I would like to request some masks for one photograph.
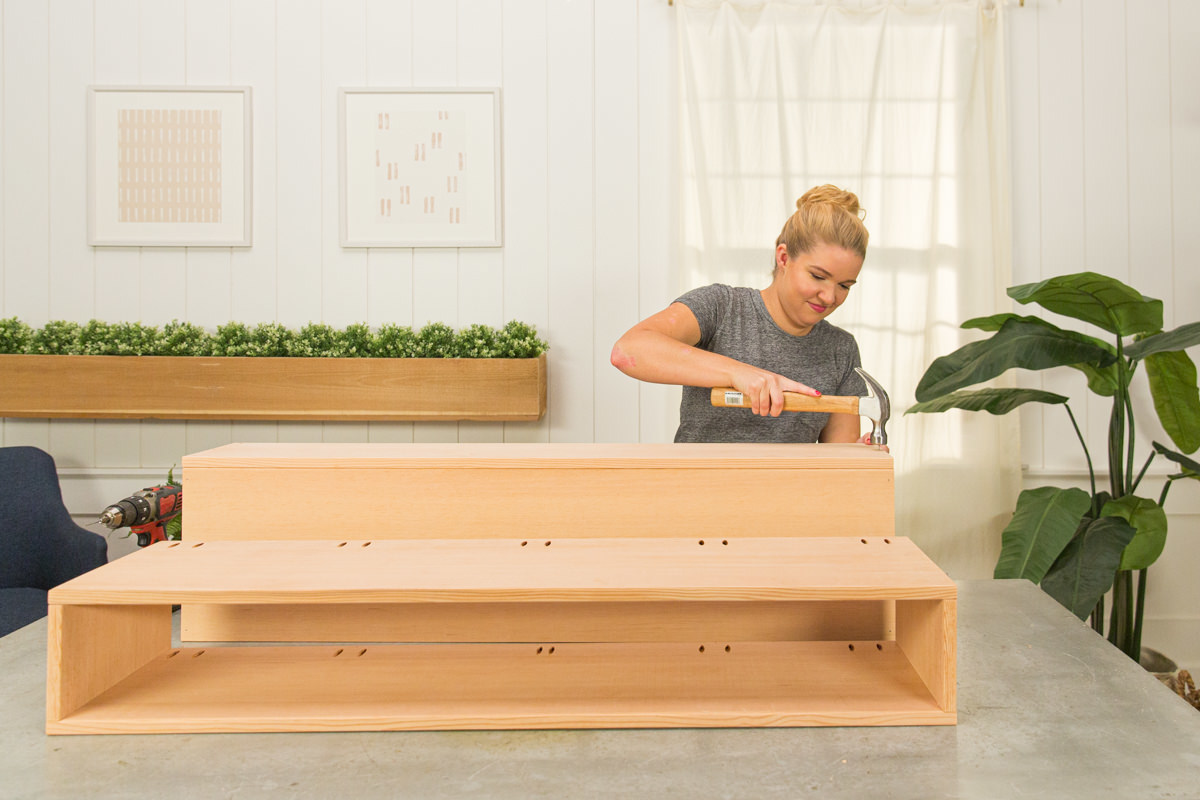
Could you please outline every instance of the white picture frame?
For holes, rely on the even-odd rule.
[[[89,86],[87,93],[88,157],[88,243],[94,247],[114,246],[249,247],[252,241],[251,88],[246,86]]]
[[[501,97],[499,88],[344,88],[338,89],[340,242],[342,247],[499,247],[502,243]]]

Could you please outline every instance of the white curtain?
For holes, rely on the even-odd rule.
[[[1010,277],[1010,217],[1002,5],[986,0],[887,2],[724,2],[677,0],[681,91],[682,256],[679,289],[719,282],[761,288],[770,282],[774,241],[799,196],[811,186],[830,182],[858,194],[871,237],[865,265],[857,286],[830,321],[857,336],[865,369],[888,388],[894,412],[888,430],[895,463],[897,534],[911,537],[954,578],[989,577],[1020,485],[1018,418],[964,412],[903,416],[922,373],[933,359],[976,337],[958,328],[963,320],[1012,308],[1004,293]],[[843,503],[869,502],[869,498],[845,497]]]

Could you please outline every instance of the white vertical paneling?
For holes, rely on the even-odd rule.
[[[279,322],[296,329],[322,318],[322,255],[323,251],[322,146],[321,6],[319,0],[276,4],[276,199],[277,305]],[[309,442],[322,440],[321,423],[279,422],[278,440]]]
[[[49,184],[49,318],[54,319],[86,320],[92,318],[95,295],[95,280],[92,250],[87,243],[86,157],[87,149],[85,87],[92,82],[93,38],[93,13],[91,0],[55,0],[49,4]],[[94,461],[94,424],[89,420],[54,420],[49,423],[49,451],[53,453],[59,467],[90,467]],[[59,102],[56,98],[73,98],[75,102]]]
[[[1085,231],[1086,198],[1084,193],[1083,128],[1083,84],[1080,6],[1078,2],[1039,5],[1034,9],[1038,15],[1039,113],[1041,221],[1042,226],[1041,249],[1042,278],[1086,269],[1087,251]],[[1078,468],[1085,463],[1072,429],[1047,417],[1043,430],[1045,446],[1044,463],[1048,469]],[[1043,375],[1043,388],[1073,397],[1072,407],[1084,431],[1090,430],[1090,418],[1080,376],[1071,370],[1048,370]]]
[[[437,0],[412,0],[412,80],[415,87],[452,87],[458,84],[457,41],[459,22],[456,13],[456,4]],[[412,281],[413,285],[413,321],[418,327],[432,321],[443,322],[453,327],[458,328],[458,250],[445,248],[413,249]],[[419,441],[457,441],[456,423],[414,423],[414,440]]]
[[[1172,183],[1170,114],[1171,104],[1171,82],[1162,79],[1171,70],[1168,18],[1168,0],[1140,0],[1127,5],[1125,17],[1126,54],[1127,154],[1129,231],[1128,236],[1128,268],[1131,281],[1144,294],[1165,300],[1164,321],[1168,328],[1172,327],[1173,293],[1172,285],[1171,216],[1164,212],[1170,200]]]
[[[341,248],[339,241],[339,187],[337,91],[339,86],[362,86],[366,81],[366,0],[339,1],[322,3],[321,46],[322,87],[320,95],[320,109],[323,165],[321,198],[323,203],[322,250],[322,321],[338,328],[367,319],[367,253],[359,248]]]
[[[1173,327],[1200,319],[1200,226],[1200,186],[1194,177],[1200,174],[1200,94],[1196,90],[1196,80],[1200,73],[1200,4],[1183,0],[1171,0],[1169,7],[1170,96],[1171,170],[1172,181],[1170,199],[1173,222],[1172,248],[1174,313]],[[1161,208],[1164,198],[1155,198],[1154,207]],[[1191,351],[1194,358],[1200,358],[1200,348]]]
[[[186,6],[184,0],[164,0],[155,3],[141,4],[138,22],[139,44],[138,83],[142,85],[181,86],[186,85]],[[172,319],[187,319],[187,255],[185,249],[176,247],[142,247],[139,263],[139,283],[142,288],[138,317],[142,321],[150,324],[163,325]],[[130,320],[128,310],[108,308],[104,320],[113,321]]]
[[[275,121],[276,189],[277,315],[282,324],[295,328],[322,319],[322,191],[321,8],[319,0],[297,0],[277,4]]]
[[[233,249],[230,261],[230,318],[251,325],[276,319],[277,312],[276,289],[276,203],[277,191],[276,178],[275,7],[275,0],[239,0],[231,7],[230,83],[251,86],[252,118],[252,144],[251,169],[253,174],[252,217],[252,247]],[[275,422],[248,422],[234,421],[229,435],[235,441],[275,441],[278,435]]]
[[[638,189],[639,229],[638,317],[643,318],[664,308],[681,293],[677,269],[678,213],[673,200],[678,194],[675,82],[677,68],[674,9],[652,2],[641,2],[638,14],[638,51],[639,185]],[[640,441],[670,441],[678,424],[679,388],[642,383],[638,385]]]
[[[184,0],[169,0],[165,2],[139,6],[139,85],[183,86],[188,83],[189,40],[187,5]],[[139,264],[141,293],[140,320],[160,326],[176,319],[200,322],[189,313],[197,310],[189,300],[189,290],[194,285],[188,278],[188,250],[176,247],[142,248]],[[146,420],[139,425],[139,466],[161,468],[164,474],[169,465],[178,463],[186,447],[188,427],[195,424],[178,421]],[[112,322],[131,318],[128,313],[117,313],[107,318]],[[104,431],[121,435],[121,429],[105,426]]]
[[[1081,5],[1081,24],[1083,95],[1083,167],[1085,198],[1085,258],[1063,272],[1089,269],[1129,283],[1127,129],[1124,16],[1124,0],[1095,0]],[[1084,392],[1088,410],[1086,436],[1090,442],[1106,441],[1112,399],[1099,397],[1090,392]],[[1107,341],[1113,340],[1112,334],[1097,330],[1097,334]],[[1133,389],[1144,385],[1138,380]]]
[[[1009,47],[1009,109],[1011,134],[1012,194],[1012,279],[1014,285],[1038,281],[1041,277],[1041,222],[1039,110],[1038,14],[1031,7],[1027,13],[1015,11],[1007,16]],[[1031,403],[1020,408],[1022,462],[1035,469],[1041,469],[1044,463],[1042,430],[1047,408],[1043,404]],[[1021,371],[1016,378],[1021,387],[1042,389],[1042,374]],[[1058,409],[1050,409],[1052,413],[1063,413]]]
[[[406,87],[412,85],[413,49],[413,13],[411,0],[368,0],[366,8],[367,43],[366,85],[383,87]],[[411,249],[385,248],[367,250],[367,321],[374,329],[386,323],[412,325],[413,253]],[[413,441],[413,425],[409,423],[385,423],[368,423],[368,440],[373,441]]]
[[[548,244],[546,232],[548,171],[547,148],[547,69],[546,0],[506,0],[503,7],[503,141],[505,160],[504,187],[504,312],[507,320],[517,319],[537,327],[545,339],[548,327]],[[545,418],[537,422],[505,425],[505,441],[548,441],[549,421]],[[548,370],[553,376],[559,353],[552,342],[548,357]]]
[[[555,368],[549,376],[551,441],[593,441],[594,375],[592,364],[594,337],[593,279],[595,266],[594,193],[594,35],[592,2],[548,3],[547,31],[548,89],[548,156],[551,167],[548,184],[549,330],[556,354]]]
[[[458,0],[457,84],[464,87],[500,87],[503,79],[502,36],[497,33],[502,30],[502,5],[494,0]],[[466,248],[459,251],[458,282],[459,287],[457,316],[460,327],[475,324],[486,324],[498,327],[506,320],[503,302],[504,260],[502,248]],[[499,442],[504,440],[504,424],[498,423],[464,422],[459,424],[459,441]]]
[[[136,85],[140,83],[140,34],[139,3],[135,0],[115,0],[94,5],[94,82],[99,85]],[[143,318],[141,272],[142,248],[101,247],[94,250],[95,278],[94,316],[98,319],[125,321]],[[106,420],[95,422],[95,467],[137,467],[141,461],[140,426],[137,422]]]
[[[231,84],[231,0],[187,0],[185,14],[186,84],[196,86],[222,86]],[[186,319],[211,330],[231,319],[232,248],[190,248],[185,251]]]
[[[232,6],[231,29],[231,84],[251,86],[252,92],[253,247],[234,249],[231,259],[231,295],[230,318],[250,324],[274,320],[277,315],[277,233],[277,213],[276,86],[276,25],[274,0],[240,0]]]
[[[638,52],[637,0],[598,3],[595,8],[595,269],[594,281],[595,331],[592,363],[595,371],[594,440],[614,442],[638,441],[639,415],[629,412],[638,405],[638,384],[613,367],[609,359],[613,343],[639,319],[638,287],[639,212],[638,203],[638,62],[628,54]]]
[[[340,1],[322,3],[322,84],[321,97],[322,145],[323,256],[322,263],[322,321],[338,329],[367,319],[367,256],[365,250],[341,248],[339,241],[339,181],[337,91],[339,86],[360,86],[366,82],[366,0]],[[322,430],[322,441],[365,441],[368,437],[367,422],[324,423]]]
[[[36,325],[47,321],[50,307],[49,236],[49,99],[46,92],[48,77],[48,11],[45,4],[7,1],[3,5],[4,108],[2,134],[4,236],[3,240],[4,316],[18,316]],[[49,424],[44,420],[8,420],[5,427],[6,445],[30,445],[49,449]]]

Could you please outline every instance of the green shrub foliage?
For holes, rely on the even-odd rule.
[[[241,322],[228,322],[211,333],[193,323],[175,320],[160,328],[138,322],[107,322],[92,320],[85,324],[56,320],[36,329],[15,317],[0,320],[0,354],[295,357],[460,358],[533,358],[549,349],[533,326],[514,320],[498,330],[482,323],[468,326],[457,332],[445,323],[431,322],[416,332],[409,326],[386,323],[373,332],[366,323],[355,323],[341,330],[324,323],[309,323],[296,332],[278,323],[260,323],[252,328]]]
[[[31,326],[15,317],[0,319],[0,354],[19,354],[27,352],[32,332]]]

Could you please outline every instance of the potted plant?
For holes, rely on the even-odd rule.
[[[516,421],[540,419],[546,408],[546,345],[532,326],[513,320],[500,329],[474,324],[458,332],[436,321],[418,330],[390,323],[374,331],[361,322],[339,330],[322,323],[310,323],[296,332],[274,322],[251,326],[231,321],[211,333],[193,323],[174,321],[161,328],[137,323],[51,321],[36,331],[16,317],[0,320],[0,416],[25,417],[308,420],[465,420]]]
[[[1030,401],[1064,406],[1087,460],[1091,491],[1049,486],[1021,491],[1012,520],[1002,533],[1002,551],[995,569],[995,578],[1027,578],[1105,635],[1105,594],[1114,590],[1106,627],[1109,640],[1135,660],[1139,660],[1148,569],[1164,549],[1168,522],[1163,507],[1174,480],[1200,477],[1200,464],[1186,456],[1200,448],[1200,401],[1196,368],[1184,349],[1200,343],[1200,321],[1163,332],[1163,302],[1146,297],[1120,281],[1087,271],[1008,288],[1008,295],[1021,304],[1035,303],[1052,312],[1097,326],[1112,335],[1112,341],[1065,329],[1037,317],[1006,313],[967,320],[961,327],[993,332],[989,338],[966,345],[930,364],[915,390],[918,403],[905,413],[927,413],[958,409],[1004,414]],[[1109,479],[1107,486],[1097,486],[1092,454],[1064,395],[1035,389],[1013,388],[967,389],[1015,368],[1040,370],[1060,367],[1081,371],[1091,392],[1112,399],[1106,449]],[[1159,420],[1177,450],[1156,442],[1142,463],[1134,450],[1135,418],[1130,396],[1130,384],[1143,364]],[[1137,494],[1147,470],[1157,455],[1168,459],[1175,466],[1157,499]]]

